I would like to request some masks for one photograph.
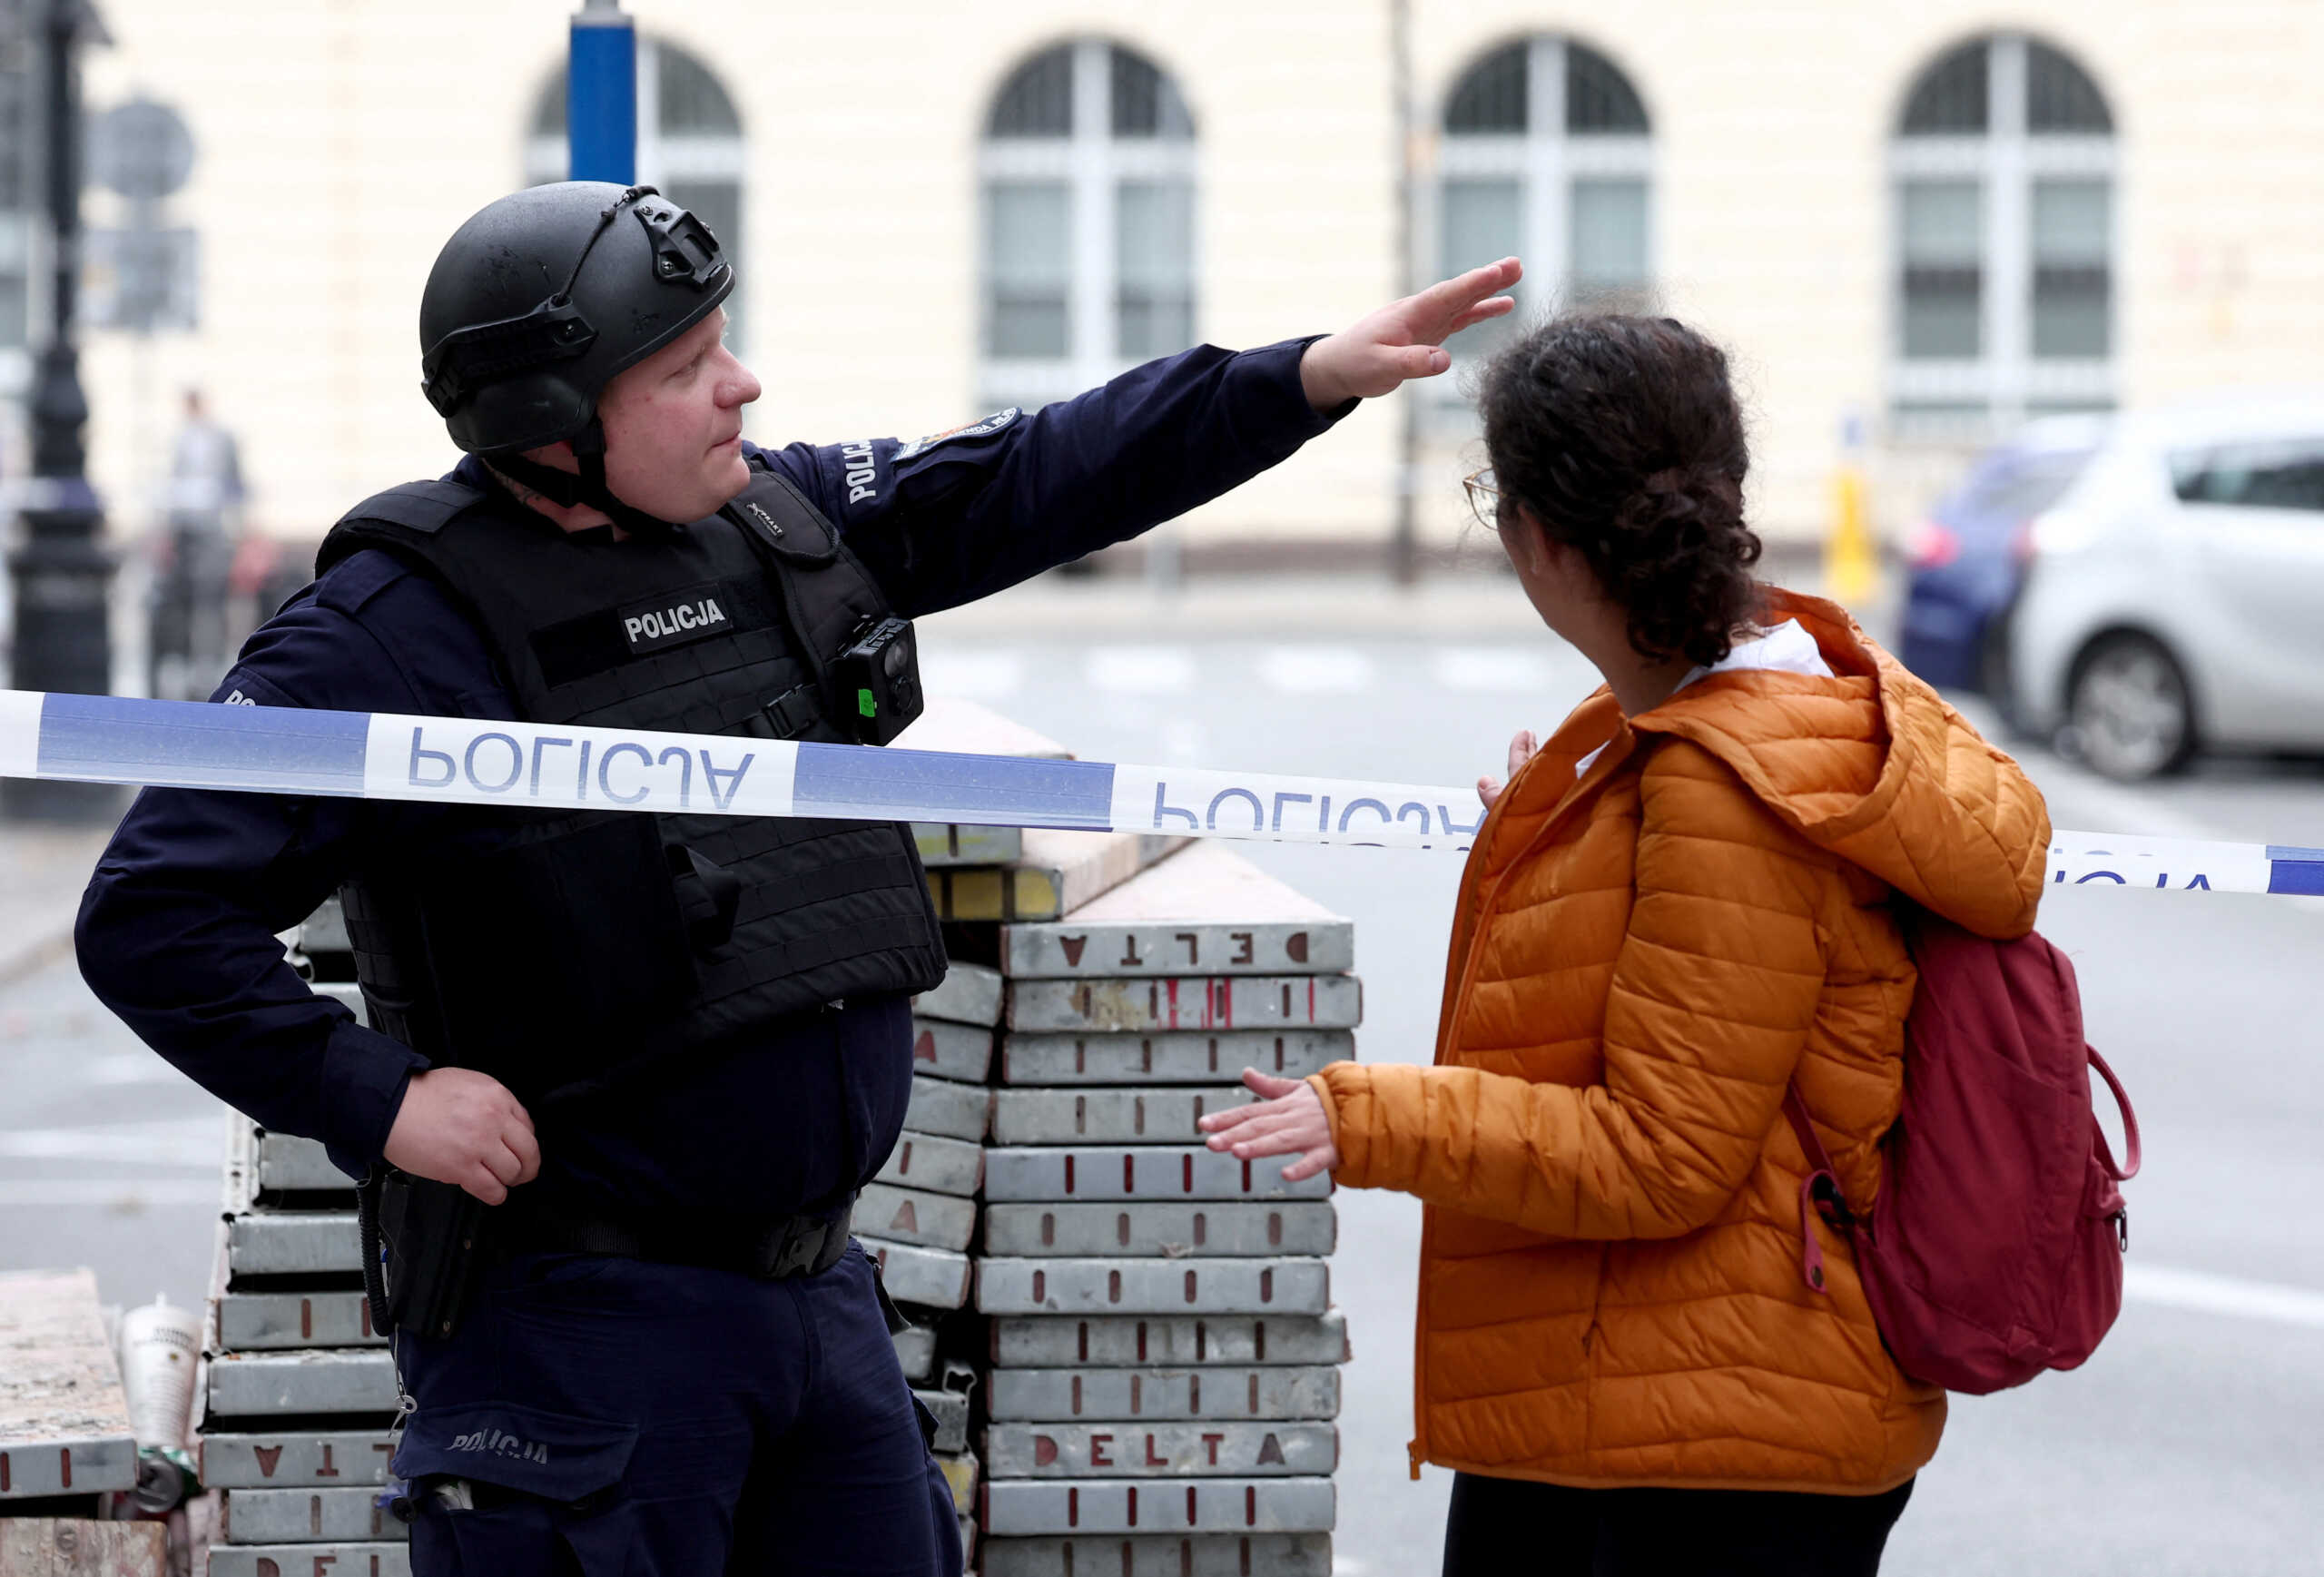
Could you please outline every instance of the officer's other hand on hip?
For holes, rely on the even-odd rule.
[[[531,1118],[511,1091],[489,1076],[466,1069],[438,1068],[415,1074],[410,1079],[383,1152],[388,1162],[404,1173],[459,1187],[488,1206],[504,1203],[510,1188],[534,1179],[539,1169],[539,1151]]]
[[[1312,407],[1328,412],[1354,399],[1384,397],[1408,379],[1439,375],[1450,368],[1452,358],[1441,346],[1446,338],[1476,323],[1513,311],[1514,300],[1503,294],[1522,277],[1521,264],[1513,257],[1475,269],[1375,310],[1349,329],[1313,342],[1303,355],[1300,370],[1303,387]]]

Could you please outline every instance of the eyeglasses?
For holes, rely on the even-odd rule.
[[[1462,484],[1472,515],[1479,524],[1489,528],[1498,529],[1500,507],[1502,495],[1492,468],[1484,468],[1465,478]]]

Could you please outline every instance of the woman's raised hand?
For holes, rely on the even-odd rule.
[[[1251,1104],[1204,1117],[1198,1125],[1208,1135],[1207,1147],[1214,1151],[1227,1151],[1243,1159],[1295,1152],[1302,1158],[1283,1169],[1285,1182],[1297,1182],[1336,1166],[1340,1158],[1332,1138],[1328,1117],[1315,1090],[1305,1081],[1274,1077],[1246,1067],[1241,1081],[1263,1099]]]
[[[1521,730],[1512,737],[1508,753],[1507,771],[1511,780],[1541,747],[1536,736],[1531,730]],[[1504,791],[1507,782],[1482,775],[1477,782],[1477,790],[1483,806],[1490,810]]]

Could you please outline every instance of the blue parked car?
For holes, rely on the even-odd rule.
[[[2076,416],[2039,419],[1980,456],[1960,485],[1938,503],[1909,545],[1910,570],[1897,655],[1906,666],[1935,685],[1982,693],[2007,705],[2008,616],[2031,553],[2031,523],[2062,496],[2097,449],[2107,429],[2108,417]]]

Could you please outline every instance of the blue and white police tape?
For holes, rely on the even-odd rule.
[[[440,803],[1122,831],[1443,849],[1463,849],[1482,821],[1472,790],[607,728],[0,691],[0,776]]]
[[[0,776],[420,802],[1023,826],[1463,851],[1482,820],[1469,788],[866,747],[594,727],[0,691]],[[2324,895],[2324,849],[2058,832],[2050,849],[2049,879],[2054,884]]]

